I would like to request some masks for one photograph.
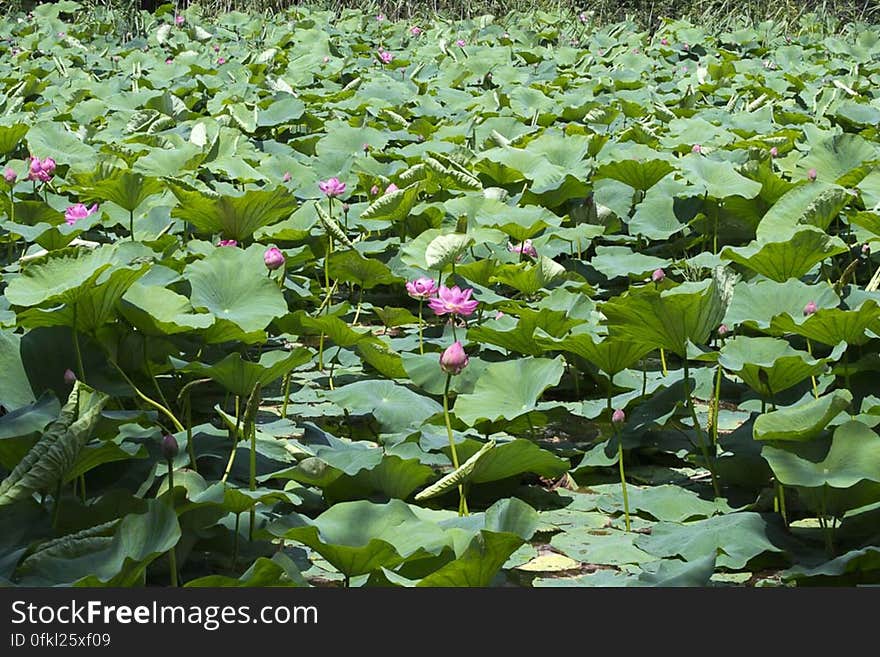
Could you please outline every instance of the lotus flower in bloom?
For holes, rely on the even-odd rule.
[[[809,301],[805,306],[803,310],[803,316],[809,316],[817,312],[818,308],[816,303],[813,301]]]
[[[217,63],[218,65],[222,65],[226,63],[226,59],[222,56],[218,58]]]
[[[461,39],[457,39],[455,43],[456,43],[456,45],[460,47],[464,47],[466,44],[465,40]]]
[[[436,294],[438,290],[437,283],[432,279],[428,277],[420,277],[420,278],[407,282],[406,287],[409,296],[415,299],[423,300],[428,299]]]
[[[399,188],[394,183],[390,183],[386,188],[385,190],[385,194],[389,194],[393,192],[398,191]]]
[[[285,172],[285,173],[282,180],[286,183],[291,181],[291,176],[290,172]]]
[[[413,36],[418,36],[422,33],[422,29],[418,26],[414,26],[410,28],[410,34]]]
[[[702,148],[700,144],[694,144],[692,148],[692,153],[700,154],[702,152]]]
[[[54,174],[56,163],[53,158],[49,157],[42,160],[32,155],[27,180],[35,181],[48,182]]]
[[[380,189],[377,185],[373,185],[370,190],[370,194],[371,196],[375,196],[379,193]]]
[[[377,54],[382,63],[386,64],[390,64],[395,56],[390,52],[380,49]]]
[[[4,171],[4,178],[7,183],[12,184],[17,180],[17,173],[10,167],[6,167]]]
[[[346,190],[346,183],[341,182],[338,178],[334,177],[327,180],[318,182],[319,190],[329,197],[335,197],[341,195]]]
[[[663,269],[658,268],[653,272],[651,276],[651,280],[655,283],[662,282],[665,278],[665,273]]]
[[[276,270],[285,264],[285,258],[282,252],[276,247],[269,247],[264,253],[263,259],[266,266],[270,271]]]
[[[537,251],[530,239],[526,239],[525,241],[517,245],[509,244],[507,249],[511,252],[524,254],[533,258],[537,258]]]
[[[626,418],[624,411],[621,409],[616,409],[613,413],[611,419],[612,423],[616,425],[621,425],[625,422]]]
[[[66,385],[72,385],[76,382],[77,378],[75,374],[72,370],[68,368],[64,371],[63,378]]]
[[[462,372],[468,365],[469,359],[460,342],[456,341],[451,345],[441,354],[440,361],[440,367],[442,371],[452,375],[456,375]]]
[[[183,25],[185,21],[185,17],[181,15],[177,15],[175,18],[175,23],[178,25]]]
[[[437,315],[452,314],[462,316],[470,316],[476,310],[479,301],[471,299],[474,289],[461,290],[457,285],[450,288],[442,285],[438,288],[437,297],[430,299],[429,304],[431,308]]]
[[[383,13],[379,13],[378,15],[377,13],[376,20],[379,22],[385,21],[386,17]]]
[[[776,146],[770,148],[769,153],[772,158],[774,158],[778,156],[778,150]]]
[[[238,243],[237,242],[236,240],[232,239],[228,239],[226,240],[220,240],[218,243],[218,247],[228,247],[226,246],[236,247]]]
[[[669,44],[669,42],[667,38],[663,37],[660,42],[661,42],[661,45],[666,46],[670,45]]]
[[[807,178],[810,182],[814,182],[817,178],[817,170],[814,168],[809,169],[809,170],[807,174]]]
[[[89,209],[83,203],[78,203],[67,208],[65,214],[66,224],[72,226],[78,221],[86,218],[97,212],[98,208],[98,204],[93,204]]]

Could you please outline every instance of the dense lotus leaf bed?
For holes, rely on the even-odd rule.
[[[544,14],[456,23],[402,23],[353,12],[292,11],[269,18],[230,13],[213,22],[163,9],[143,16],[144,35],[119,35],[115,21],[62,1],[0,23],[0,523],[0,585],[373,586],[744,586],[878,583],[880,579],[880,439],[878,258],[872,252],[880,234],[880,30],[862,26],[831,35],[766,25],[720,34],[675,21],[648,35],[625,23],[601,28]]]

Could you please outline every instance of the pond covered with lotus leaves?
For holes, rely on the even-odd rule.
[[[845,585],[879,582],[880,398],[877,391],[880,263],[871,250],[880,235],[880,29],[862,26],[833,35],[769,24],[714,35],[686,22],[666,22],[652,35],[625,24],[600,27],[547,14],[460,22],[394,22],[355,12],[287,11],[269,19],[232,12],[214,21],[164,10],[143,17],[143,33],[121,36],[114,21],[62,1],[0,24],[0,521],[0,583],[10,585],[566,586]]]

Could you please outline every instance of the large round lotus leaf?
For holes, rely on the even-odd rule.
[[[713,279],[708,281],[683,283],[671,289],[661,291],[652,284],[632,289],[626,294],[606,302],[601,308],[606,317],[611,337],[630,340],[664,348],[682,356],[686,354],[687,343],[704,344],[714,329],[720,324],[725,308],[720,289]]]
[[[219,233],[227,239],[248,240],[256,230],[288,218],[298,206],[296,200],[284,187],[277,187],[271,190],[249,190],[240,196],[224,196],[214,197],[172,186],[172,190],[181,202],[172,210],[172,215],[191,223],[199,232],[212,234]]]
[[[151,336],[169,335],[207,328],[214,322],[214,317],[208,313],[195,313],[190,303],[189,299],[166,288],[155,285],[144,285],[140,281],[133,284],[121,298],[120,312],[138,329]]]
[[[761,184],[746,177],[737,172],[735,167],[732,163],[721,160],[715,160],[696,154],[690,154],[682,158],[680,165],[683,175],[690,183],[710,196],[720,199],[732,196],[738,196],[748,199],[753,198],[758,195],[761,190]]]
[[[539,342],[547,350],[553,349],[575,354],[583,358],[594,365],[603,372],[612,376],[632,366],[653,349],[652,345],[646,343],[612,338],[599,339],[590,333],[576,333],[559,340],[544,339]]]
[[[295,368],[309,362],[312,358],[312,353],[306,348],[298,348],[289,353],[279,350],[263,353],[257,362],[244,360],[238,352],[231,353],[216,364],[208,365],[196,362],[188,364],[183,370],[201,377],[207,377],[216,381],[234,394],[243,397],[249,396],[257,385],[265,386],[283,376]]]
[[[281,518],[270,525],[269,530],[273,535],[305,544],[315,550],[348,577],[366,574],[384,567],[393,567],[407,560],[437,554],[450,545],[447,533],[435,523],[420,519],[406,503],[396,499],[382,505],[362,500],[338,503],[313,520],[298,513]]]
[[[875,579],[880,572],[880,548],[872,546],[850,551],[820,565],[811,567],[806,565],[799,565],[782,572],[783,579],[787,581],[795,580],[796,581],[813,580],[821,584],[834,585],[838,580],[847,576],[864,577],[866,573],[872,573]]]
[[[246,334],[262,331],[274,319],[286,314],[288,310],[286,302],[276,283],[266,276],[266,270],[262,258],[262,248],[255,246],[247,250],[232,248],[218,248],[206,257],[187,266],[183,275],[189,280],[192,289],[190,300],[194,309],[208,309],[217,320],[208,330],[209,341],[220,342],[241,338]]]
[[[804,317],[802,312],[779,316],[773,319],[771,328],[781,333],[794,333],[826,345],[834,345],[843,342],[853,345],[860,345],[869,341],[869,332],[880,333],[880,307],[874,300],[868,299],[855,310],[847,310],[836,308],[822,309],[811,315]]]
[[[753,433],[755,440],[776,441],[807,441],[819,435],[830,422],[852,403],[852,394],[845,390],[835,390],[830,394],[822,396],[817,399],[760,415],[754,422]]]
[[[647,553],[633,545],[633,540],[639,535],[610,529],[594,529],[596,530],[573,532],[562,532],[553,536],[550,543],[552,547],[579,562],[608,565],[639,564],[656,560],[655,556]]]
[[[816,264],[830,257],[847,251],[846,245],[837,237],[830,236],[820,229],[810,226],[802,226],[793,234],[788,230],[782,230],[743,247],[727,247],[721,252],[722,257],[742,265],[777,282],[783,282],[791,278],[800,278],[809,272]]]
[[[859,183],[864,176],[864,172],[859,173],[859,168],[867,161],[876,160],[880,154],[877,145],[868,141],[859,135],[844,133],[840,133],[829,137],[817,143],[810,144],[809,154],[798,162],[799,175],[804,175],[811,169],[816,169],[818,182],[834,182],[847,187],[851,187]]]
[[[651,159],[645,160],[623,159],[600,165],[596,170],[595,174],[596,178],[610,178],[621,182],[637,190],[647,191],[674,170],[673,166],[664,159]]]
[[[841,186],[816,182],[802,184],[785,193],[764,215],[757,227],[757,236],[759,240],[792,231],[800,224],[812,225],[826,231],[833,220],[851,199],[850,193]]]
[[[277,553],[270,559],[260,556],[240,577],[236,578],[220,575],[210,575],[187,581],[183,586],[188,588],[205,587],[240,588],[265,587],[304,587],[308,585],[303,576],[292,559],[282,553]]]
[[[442,395],[446,384],[447,374],[440,369],[439,364],[440,354],[414,354],[404,352],[401,356],[403,368],[414,385],[432,395]],[[450,390],[460,394],[473,392],[476,382],[482,374],[487,366],[487,362],[477,358],[471,357],[467,368],[459,375],[453,377],[450,384]]]
[[[719,554],[717,564],[722,567],[737,569],[744,568],[750,560],[762,554],[783,552],[776,529],[759,513],[743,512],[714,517],[687,524],[660,523],[654,527],[650,535],[639,536],[634,543],[636,547],[659,557],[680,557],[689,562],[711,555]]]
[[[833,488],[848,488],[863,480],[880,482],[880,436],[860,422],[850,421],[838,427],[831,438],[803,443],[781,445],[763,445],[761,454],[766,459],[778,481],[785,485],[808,487],[818,487],[827,485]]]
[[[159,194],[164,191],[164,186],[158,179],[149,177],[127,170],[115,170],[90,185],[87,192],[89,197],[99,202],[104,201],[110,201],[131,212],[138,208],[140,204],[152,195]]]
[[[737,374],[752,388],[764,395],[771,395],[790,388],[812,375],[818,375],[825,370],[825,361],[813,359],[808,353],[795,350],[784,340],[768,337],[753,338],[744,336],[739,336],[727,341],[720,351],[719,364],[726,369]]]
[[[473,393],[460,395],[456,398],[454,410],[455,416],[470,426],[482,419],[494,421],[502,418],[512,420],[537,408],[537,403],[546,388],[558,384],[564,371],[564,360],[559,357],[553,360],[532,358],[505,361],[489,364],[476,383]]]
[[[354,415],[371,414],[387,432],[400,431],[421,423],[442,410],[440,404],[405,387],[388,380],[365,380],[349,384],[331,391],[324,392],[323,396]]]
[[[473,242],[473,237],[462,233],[440,234],[429,242],[426,247],[424,260],[427,270],[442,270],[454,264]]]
[[[773,318],[782,314],[787,314],[794,318],[802,317],[804,307],[812,301],[819,309],[834,308],[839,304],[839,299],[832,286],[826,282],[807,284],[795,279],[790,279],[782,283],[771,280],[741,281],[735,286],[732,301],[723,320],[728,327],[734,327],[745,324],[762,329],[768,329]]]
[[[597,246],[596,254],[589,262],[590,266],[607,278],[626,277],[641,279],[655,270],[669,266],[670,261],[636,252],[626,246]]]
[[[329,262],[329,271],[331,279],[341,282],[354,284],[363,289],[370,289],[380,285],[389,285],[404,280],[394,275],[384,263],[374,258],[365,257],[352,249],[331,254]]]
[[[487,198],[483,193],[478,194],[469,194],[445,201],[442,206],[453,217],[467,217],[473,226],[495,227],[505,232],[513,241],[522,241],[533,237],[545,228],[558,226],[560,222],[558,217],[541,206],[531,205],[524,207],[512,206],[493,198]]]

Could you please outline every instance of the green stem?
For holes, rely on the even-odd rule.
[[[667,376],[668,372],[665,357],[665,352],[663,348],[660,348],[660,353],[662,373],[664,377]]]
[[[456,470],[460,467],[452,429],[449,411],[449,390],[452,377],[452,374],[447,374],[443,398],[444,417],[449,441],[453,465]],[[469,515],[464,489],[463,485],[459,484],[458,488],[460,496],[459,515],[464,516]]]
[[[75,302],[72,306],[73,314],[73,343],[77,364],[78,376],[79,380],[85,382],[85,374],[78,335],[77,324],[77,306]]]
[[[134,230],[134,219],[133,210],[130,210],[130,215],[129,219],[130,227],[130,237],[131,241],[135,241]]]
[[[148,397],[141,391],[136,386],[118,365],[116,362],[111,360],[110,362],[117,370],[126,381],[140,399],[165,414],[173,424],[177,432],[184,433],[185,429],[182,425],[168,408]]]
[[[84,474],[79,476],[81,499],[84,505],[87,499],[86,488],[86,483]]]
[[[718,432],[718,419],[720,408],[720,389],[722,377],[722,368],[720,364],[717,367],[714,390],[714,394],[712,402],[711,435],[712,444],[717,446]]]
[[[198,473],[197,466],[196,455],[194,447],[192,428],[192,418],[191,399],[188,391],[187,393],[185,407],[186,432],[187,438],[187,449],[190,459],[190,465],[194,472]]]
[[[419,299],[419,346],[420,354],[423,355],[424,354],[423,343],[423,299]]]
[[[707,446],[703,436],[703,432],[698,419],[690,392],[689,377],[689,367],[687,358],[685,356],[684,364],[685,403],[690,413],[698,441],[699,447],[702,453],[708,469],[710,473],[713,489],[716,497],[720,497],[720,488],[714,471],[714,467],[710,458]]]
[[[172,546],[168,552],[171,580],[171,587],[178,587],[178,577],[176,555],[176,546]],[[174,473],[173,464],[171,459],[167,459],[167,463],[169,483],[169,500],[172,510],[175,508],[174,493]]]
[[[777,495],[779,507],[779,512],[782,518],[784,526],[788,527],[788,521],[786,507],[786,503],[785,496],[784,487],[781,482],[777,481]]]
[[[818,399],[819,395],[818,391],[817,382],[815,375],[811,375],[811,379],[813,391],[814,398]],[[807,337],[806,344],[808,353],[812,359],[811,341]]]
[[[613,428],[618,439],[618,450],[619,470],[622,492],[622,496],[624,505],[625,519],[625,527],[628,533],[631,529],[630,516],[628,500],[627,484],[626,483],[624,465],[624,458],[622,444],[622,440],[619,434],[619,431],[612,421]]]
[[[232,449],[223,475],[221,481],[225,483],[227,480],[231,472],[237,450],[238,441],[239,441],[241,421],[240,410],[239,396],[236,395],[235,400],[235,412],[236,424],[234,432]]]
[[[238,560],[239,546],[240,518],[241,513],[236,513],[235,517],[235,521],[233,543],[232,566],[234,571],[236,569],[237,561]]]
[[[288,372],[286,375],[284,380],[283,393],[284,396],[282,404],[282,413],[281,411],[282,418],[287,418],[287,410],[289,398],[290,383],[292,376],[292,372]]]

